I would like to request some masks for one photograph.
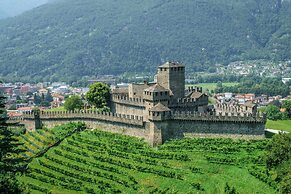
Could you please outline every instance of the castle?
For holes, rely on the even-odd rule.
[[[208,105],[208,96],[203,92],[201,87],[190,87],[185,91],[185,66],[181,64],[172,62],[168,62],[158,67],[158,72],[153,83],[131,84],[125,88],[114,88],[111,92],[111,113],[100,113],[93,111],[55,112],[51,113],[45,112],[31,114],[27,114],[21,119],[28,129],[35,129],[40,128],[44,125],[50,127],[59,124],[71,121],[82,121],[86,123],[88,127],[135,136],[143,138],[152,145],[156,145],[161,144],[167,140],[175,138],[190,137],[228,137],[251,138],[263,138],[266,119],[265,116],[257,114],[256,105],[248,104],[244,106],[240,105],[233,106],[219,103],[214,106]]]

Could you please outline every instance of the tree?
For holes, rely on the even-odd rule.
[[[72,111],[76,109],[81,109],[83,107],[83,103],[80,97],[75,95],[73,96],[71,96],[66,99],[64,105],[65,109],[69,111]]]
[[[49,103],[53,101],[53,97],[50,92],[48,92],[45,97],[45,101],[49,102]]]
[[[33,100],[34,98],[34,103],[35,105],[39,105],[41,102],[41,97],[35,93],[34,96]]]
[[[279,185],[280,189],[282,193],[290,193],[291,191],[291,137],[291,133],[283,133],[285,134],[280,134],[273,136],[272,140],[269,144],[267,148],[268,153],[267,154],[266,160],[266,164],[268,171],[272,176],[271,176]]]
[[[21,144],[8,127],[7,120],[7,115],[5,107],[5,102],[6,98],[2,95],[0,95],[0,193],[23,193],[24,191],[23,187],[19,183],[16,178],[16,174],[24,172],[26,166],[23,160],[19,154],[24,151],[18,147],[21,145]]]
[[[268,105],[265,111],[266,111],[267,117],[268,119],[272,120],[276,120],[281,119],[281,115],[280,108],[274,105]]]
[[[291,100],[285,100],[287,101],[283,101],[282,106],[282,108],[285,108],[287,113],[288,113],[288,117],[291,118]]]
[[[109,86],[103,83],[99,82],[98,82],[91,85],[89,90],[86,95],[86,98],[90,104],[95,106],[97,108],[103,108],[107,106],[108,106],[110,98],[110,90]]]

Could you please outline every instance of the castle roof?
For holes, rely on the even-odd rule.
[[[200,96],[206,95],[206,94],[199,92],[193,92],[190,96],[190,98],[197,98],[195,99],[202,97]]]
[[[162,64],[164,65],[158,66],[163,68],[168,67],[186,67],[182,64],[180,64],[176,62],[165,62],[167,63]]]
[[[166,91],[170,91],[168,89],[164,88],[165,87],[158,85],[160,84],[156,84],[150,87],[145,89],[145,91],[153,92]]]
[[[160,103],[159,103],[153,107],[149,109],[150,111],[159,112],[167,112],[172,110],[170,109],[164,105]]]
[[[126,87],[120,87],[122,88],[118,88],[112,89],[111,93],[112,92],[114,94],[120,94],[118,93],[123,94],[127,94],[128,92],[128,88]]]

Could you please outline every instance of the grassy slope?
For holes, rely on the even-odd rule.
[[[146,144],[135,138],[96,131],[86,131],[75,134],[64,141],[58,146],[49,150],[44,156],[33,160],[29,165],[29,169],[33,170],[28,174],[19,178],[24,182],[33,185],[39,185],[42,189],[56,193],[83,193],[87,189],[98,193],[100,184],[95,181],[101,181],[108,182],[111,188],[106,186],[108,193],[112,188],[118,189],[126,193],[147,193],[151,192],[182,193],[224,193],[224,187],[226,183],[234,187],[240,193],[276,193],[273,188],[253,176],[248,172],[247,168],[251,165],[261,166],[262,164],[259,158],[262,158],[264,146],[266,142],[257,141],[251,142],[244,141],[240,142],[222,139],[206,140],[201,139],[183,140],[169,142],[157,149],[150,148]],[[126,180],[129,186],[126,186],[110,179],[94,175],[95,170],[103,173],[107,173],[122,180]],[[233,165],[219,163],[206,157],[222,157],[224,161],[230,158],[235,158]],[[182,179],[172,178],[160,175],[165,171],[180,175]],[[145,167],[149,170],[159,170],[149,173],[142,172],[139,168],[143,169]],[[199,183],[204,190],[203,192],[193,185]],[[178,158],[183,155],[191,159],[187,161]],[[258,162],[254,163],[247,158],[257,158]],[[80,191],[69,188],[73,185],[79,187]],[[45,171],[45,173],[38,174],[37,169]],[[108,162],[103,162],[104,158],[110,158]],[[37,189],[35,187],[32,193],[38,193]],[[70,176],[64,174],[65,170],[69,172]],[[83,169],[72,168],[75,165]],[[81,175],[90,180],[79,177]],[[133,183],[132,180],[136,180],[137,184]],[[70,157],[77,158],[72,161]],[[137,189],[132,189],[135,184]],[[150,154],[155,152],[155,156]],[[130,164],[132,167],[126,167]],[[56,166],[59,170],[55,170]]]
[[[45,110],[48,112],[61,111],[65,111],[67,110],[63,107],[65,106],[61,106],[59,107]]]
[[[198,84],[192,84],[186,85],[186,87],[191,86],[198,86],[202,87],[204,91],[207,89],[210,91],[211,90],[215,90],[217,83],[200,83]],[[221,84],[223,84],[223,86],[234,86],[238,84],[239,83],[231,82],[226,82]]]
[[[276,121],[268,120],[266,124],[266,128],[271,129],[282,130],[291,132],[291,120],[278,120]]]

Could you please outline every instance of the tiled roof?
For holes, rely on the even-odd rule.
[[[169,90],[163,87],[158,84],[156,84],[150,87],[145,89],[145,91],[154,92],[165,91],[169,91]]]
[[[190,97],[192,98],[196,98],[196,99],[201,97],[201,96],[206,94],[199,92],[193,92]]]
[[[164,105],[160,103],[158,103],[158,104],[151,108],[150,107],[150,111],[159,112],[164,112],[171,111],[169,108]]]

